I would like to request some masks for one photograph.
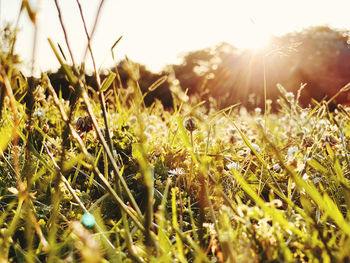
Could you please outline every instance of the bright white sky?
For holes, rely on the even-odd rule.
[[[195,50],[215,45],[223,41],[228,42],[238,47],[246,48],[257,47],[267,41],[268,37],[272,35],[278,35],[312,25],[329,25],[336,28],[345,29],[350,29],[350,0],[105,0],[95,36],[92,45],[98,67],[105,68],[114,65],[126,55],[133,60],[145,64],[150,70],[159,71],[166,64],[179,63],[179,55],[184,51]],[[67,57],[68,53],[60,26],[54,0],[42,0],[39,19],[39,31],[36,62],[36,73],[50,69],[55,71],[59,65],[48,43],[47,38],[51,38],[55,43],[60,43]],[[58,0],[63,14],[64,23],[68,31],[68,36],[76,62],[81,62],[86,45],[86,40],[77,5],[75,0]],[[24,72],[29,73],[32,53],[33,26],[29,22],[27,15],[23,14],[20,20],[20,31],[16,49],[28,67]],[[15,21],[19,11],[21,0],[1,0],[1,27],[8,21]],[[89,29],[91,29],[100,0],[80,0]],[[123,38],[114,51],[116,55],[116,62],[112,58],[110,49],[113,44],[121,35]],[[36,7],[40,0],[31,0],[31,4]],[[87,68],[92,69],[91,63],[87,60]]]

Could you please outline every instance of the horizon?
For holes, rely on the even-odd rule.
[[[106,0],[101,12],[95,35],[92,40],[92,47],[98,68],[107,69],[115,65],[126,56],[136,62],[144,65],[153,72],[160,72],[166,65],[181,63],[181,54],[192,51],[214,46],[222,42],[226,42],[238,48],[251,49],[262,47],[267,43],[270,37],[283,35],[287,33],[314,26],[329,26],[335,29],[350,30],[350,21],[347,17],[346,11],[350,7],[350,3],[344,0],[330,1],[318,1],[312,0],[305,3],[301,0],[295,1],[259,0],[239,1],[220,0],[216,2],[195,0],[188,2],[181,0],[174,3],[170,1],[152,0],[147,1],[133,0],[125,2]],[[60,26],[57,11],[53,1],[40,1],[29,1],[35,10],[40,2],[41,4],[38,23],[39,29],[36,48],[35,75],[48,70],[54,71],[59,68],[59,64],[48,44],[47,38],[51,38],[55,44],[59,43],[67,57],[68,52]],[[75,62],[80,65],[87,42],[76,2],[64,0],[59,2]],[[24,62],[23,72],[28,75],[31,63],[33,39],[33,26],[29,21],[26,13],[22,13],[19,25],[20,30],[15,50]],[[1,28],[8,22],[14,23],[20,8],[20,0],[8,2],[1,1]],[[91,31],[97,8],[100,1],[81,2],[89,33]],[[120,36],[124,37],[113,50],[117,58],[112,60],[111,47]],[[86,62],[86,69],[92,71],[92,64],[88,55]]]

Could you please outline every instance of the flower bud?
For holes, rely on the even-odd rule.
[[[188,131],[192,132],[197,129],[197,124],[196,120],[192,117],[187,118],[184,122],[184,126]]]

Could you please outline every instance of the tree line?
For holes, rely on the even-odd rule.
[[[250,109],[264,106],[264,88],[266,84],[267,98],[275,101],[280,95],[275,84],[279,83],[294,94],[298,91],[302,84],[306,84],[299,102],[304,106],[310,104],[312,99],[319,100],[331,97],[350,81],[350,46],[349,31],[332,29],[326,26],[306,28],[299,32],[294,32],[278,37],[274,37],[266,48],[258,50],[245,50],[239,49],[228,43],[221,43],[216,46],[190,52],[184,55],[182,63],[177,65],[168,65],[161,74],[152,72],[143,65],[138,64],[138,82],[141,90],[144,94],[154,82],[163,76],[173,75],[177,80],[175,84],[173,80],[164,82],[155,90],[147,94],[145,98],[146,105],[150,105],[155,99],[159,99],[166,108],[172,107],[172,98],[170,90],[172,85],[179,85],[183,91],[187,91],[189,95],[199,100],[215,101],[216,106],[220,108],[236,103],[240,103]],[[61,68],[56,72],[47,74],[56,90],[60,90],[65,98],[69,97],[68,82],[63,73]],[[130,76],[127,60],[122,60],[113,68],[108,71],[114,72],[118,71],[123,87],[127,89]],[[335,103],[350,104],[350,92],[342,94],[336,98]],[[94,76],[86,75],[87,84],[96,89],[96,84]],[[100,75],[103,80],[108,75]]]

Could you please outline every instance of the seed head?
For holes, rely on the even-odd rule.
[[[184,122],[184,126],[188,131],[192,132],[197,129],[197,124],[196,120],[192,117],[187,118]]]
[[[93,128],[92,121],[90,117],[91,116],[83,116],[85,117],[80,117],[76,119],[75,123],[76,129],[79,133],[88,132],[92,130]]]

